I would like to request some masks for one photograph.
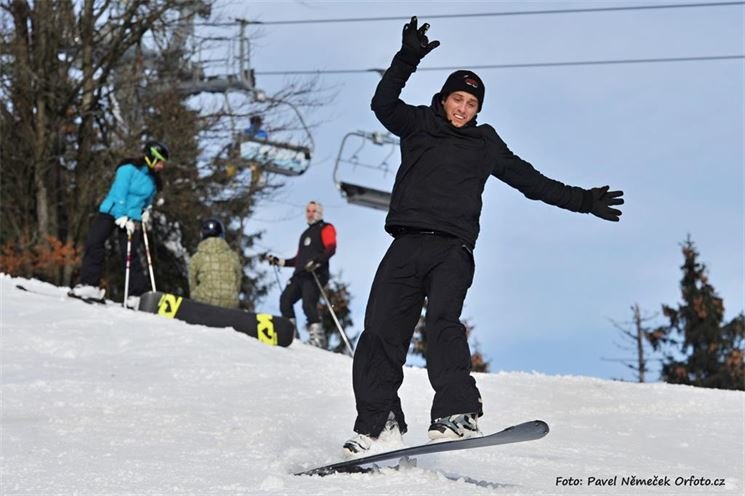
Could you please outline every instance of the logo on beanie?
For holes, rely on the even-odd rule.
[[[476,97],[479,103],[478,107],[480,112],[483,105],[484,95],[485,88],[483,82],[474,72],[466,70],[458,70],[449,75],[444,84],[440,92],[441,97],[444,99],[453,92],[462,91],[469,93]]]
[[[475,88],[475,89],[479,87],[478,82],[473,78],[468,75],[464,76],[464,83],[469,86]]]

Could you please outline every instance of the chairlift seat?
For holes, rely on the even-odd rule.
[[[256,164],[265,171],[288,176],[297,176],[302,174],[310,167],[311,153],[309,147],[299,146],[257,138],[241,136],[239,142],[241,160]]]
[[[368,187],[351,184],[346,182],[341,181],[336,184],[342,192],[348,203],[377,209],[387,211],[389,207],[392,193]]]

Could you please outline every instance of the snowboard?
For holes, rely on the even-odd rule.
[[[540,420],[534,420],[509,427],[499,432],[484,436],[449,441],[435,442],[375,454],[368,456],[319,467],[306,471],[297,473],[294,475],[317,475],[324,476],[336,473],[352,473],[370,471],[362,465],[400,458],[443,452],[477,448],[529,441],[539,439],[545,436],[549,431],[548,425]]]
[[[221,328],[230,327],[237,331],[255,338],[265,344],[286,347],[292,343],[295,332],[294,325],[289,319],[264,313],[257,314],[237,309],[228,309],[204,303],[167,293],[159,292],[146,292],[141,296],[138,310],[157,314],[169,318],[181,320],[189,323]]]

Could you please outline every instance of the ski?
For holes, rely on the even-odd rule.
[[[68,293],[67,291],[67,296],[84,302],[90,304],[101,304],[105,305],[106,303],[105,299],[89,298],[87,298],[76,295],[70,291]]]
[[[68,292],[64,294],[71,298],[82,301],[88,304],[100,304],[105,305],[106,303],[105,299],[86,298],[80,297],[71,293],[72,292]],[[34,289],[30,289],[20,284],[16,284],[15,287],[20,290],[31,293],[43,296],[57,298],[61,296],[60,294],[52,294],[35,290]]]
[[[365,472],[371,470],[362,467],[368,464],[400,458],[443,452],[477,448],[507,444],[529,441],[539,439],[545,436],[549,431],[548,425],[540,420],[534,420],[509,427],[496,433],[484,436],[450,441],[436,442],[379,453],[368,456],[319,467],[306,471],[297,473],[294,475],[318,475],[323,476],[338,473],[350,473]]]

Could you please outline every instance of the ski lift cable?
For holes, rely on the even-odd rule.
[[[524,63],[489,64],[470,65],[466,64],[455,66],[418,67],[417,71],[455,71],[464,65],[474,70],[536,68],[582,66],[612,65],[658,63],[668,63],[737,60],[745,59],[745,54],[732,54],[728,55],[694,56],[628,59],[610,59],[567,61]],[[300,75],[359,74],[373,72],[382,74],[384,69],[374,68],[372,69],[331,69],[295,70],[257,71],[255,75],[268,76]]]
[[[701,8],[724,7],[743,5],[745,1],[730,1],[728,2],[694,3],[684,4],[665,4],[647,5],[579,8],[518,11],[485,12],[475,13],[422,15],[417,17],[424,19],[472,18],[518,16],[533,15],[546,15],[592,13],[604,13],[630,11],[645,11],[669,9]],[[271,25],[291,25],[321,23],[376,22],[385,21],[407,21],[409,17],[399,16],[343,18],[311,19],[264,21],[245,21],[250,24],[254,24],[266,26]],[[197,22],[196,25],[211,26],[234,26],[236,21],[232,22]]]

